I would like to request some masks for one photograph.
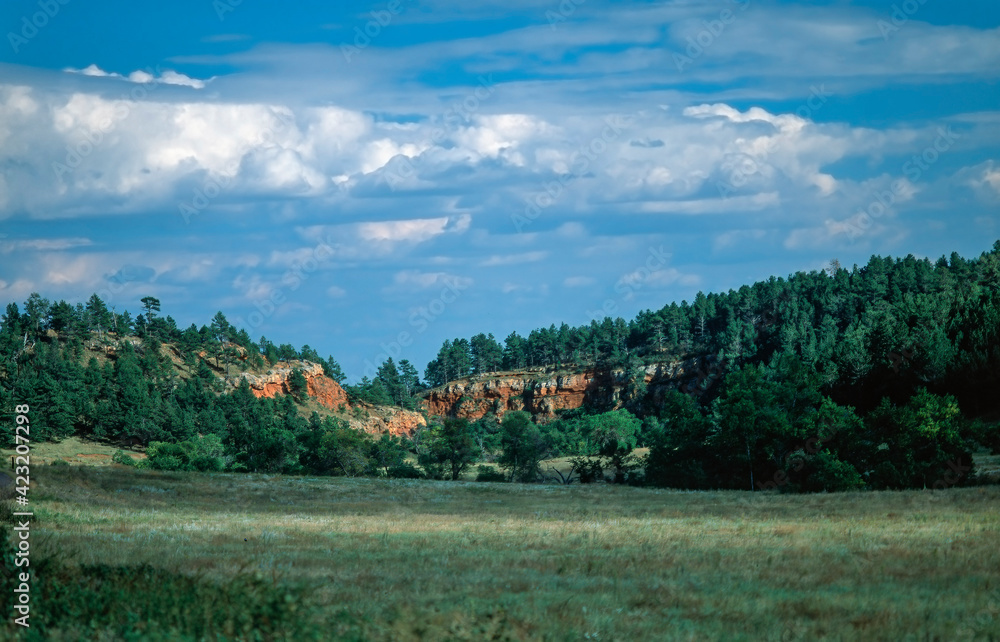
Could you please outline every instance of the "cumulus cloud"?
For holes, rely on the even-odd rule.
[[[11,166],[0,185],[0,217],[16,211],[38,219],[158,210],[176,211],[186,222],[258,199],[284,199],[290,218],[299,205],[311,199],[328,207],[370,212],[366,198],[422,199],[420,212],[394,220],[358,224],[354,240],[383,254],[398,243],[423,243],[447,233],[469,230],[475,212],[524,211],[525,203],[543,203],[545,220],[562,225],[567,215],[589,215],[598,212],[688,215],[777,212],[786,204],[828,197],[829,202],[810,216],[819,224],[855,186],[830,166],[864,155],[896,153],[925,134],[920,127],[879,133],[841,123],[819,123],[801,115],[754,107],[739,109],[722,102],[699,103],[679,110],[659,109],[633,111],[625,126],[609,126],[609,113],[573,114],[557,121],[541,113],[475,113],[467,119],[443,119],[432,114],[403,123],[377,118],[367,111],[336,105],[301,107],[279,103],[159,94],[151,88],[144,98],[116,97],[84,86],[65,96],[40,87],[0,86],[0,159]],[[496,256],[481,262],[485,267],[515,260]],[[94,66],[80,75],[110,75]]]
[[[443,217],[427,219],[418,219],[365,223],[358,225],[358,234],[364,241],[379,241],[420,243],[431,239],[448,231],[454,231],[461,232],[468,228],[471,218],[467,215],[463,215],[454,220],[448,217]]]
[[[190,87],[196,89],[203,89],[213,78],[205,80],[196,79],[172,70],[137,70],[125,75],[114,72],[107,72],[101,69],[94,63],[82,69],[66,68],[65,72],[94,77],[106,77],[123,79],[130,82],[143,84],[152,83],[158,83]]]
[[[478,285],[430,326],[424,339],[460,336],[470,320],[456,312],[486,309],[495,330],[541,325],[538,310],[563,310],[569,323],[589,320],[579,308],[581,289],[621,281],[632,289],[619,313],[626,317],[701,287],[723,290],[748,280],[745,256],[768,254],[769,265],[752,274],[784,273],[856,243],[856,253],[885,252],[908,234],[926,234],[924,246],[959,236],[961,216],[974,223],[976,240],[991,233],[1000,184],[995,158],[1000,118],[976,93],[990,88],[1000,64],[995,28],[929,24],[917,17],[884,39],[877,26],[880,10],[840,4],[755,4],[679,74],[673,56],[719,12],[706,3],[588,3],[553,31],[538,0],[505,2],[517,28],[462,29],[462,21],[491,20],[498,2],[465,6],[433,0],[434,11],[405,11],[392,26],[448,25],[418,44],[378,39],[347,65],[337,45],[270,42],[236,34],[192,38],[171,62],[187,71],[88,66],[63,73],[10,65],[0,87],[0,214],[5,231],[29,229],[23,236],[0,238],[0,295],[22,299],[33,290],[72,298],[89,289],[109,292],[120,306],[174,290],[183,304],[264,316],[259,304],[280,289],[288,301],[278,316],[315,306],[318,318],[357,318],[362,329],[329,352],[359,343],[360,332],[395,336],[410,307],[438,297],[444,288]],[[906,174],[906,160],[932,145],[941,126],[953,126],[962,138],[918,178]],[[869,221],[858,213],[894,185],[893,210]],[[670,267],[643,266],[647,247],[671,247]],[[198,67],[236,72],[199,78]],[[951,103],[921,98],[954,91]],[[960,115],[953,106],[967,103],[980,112]],[[503,292],[505,306],[486,305]],[[532,216],[518,229],[513,216]]]

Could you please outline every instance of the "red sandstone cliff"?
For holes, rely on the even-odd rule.
[[[342,404],[346,405],[348,401],[347,394],[337,382],[325,375],[321,365],[305,361],[289,361],[277,366],[260,375],[253,375],[245,372],[238,376],[247,380],[254,395],[259,398],[273,398],[277,395],[290,395],[289,380],[293,369],[297,368],[302,371],[307,383],[308,396],[314,397],[324,407],[335,410]]]
[[[584,405],[602,408],[616,408],[622,405],[628,377],[625,371],[589,368],[577,373],[546,373],[516,372],[491,374],[454,381],[424,394],[424,404],[428,414],[436,416],[456,416],[475,420],[491,413],[499,418],[508,411],[524,410],[543,421],[555,417],[555,410],[579,408]],[[668,389],[676,389],[700,379],[710,384],[721,370],[717,368],[712,372],[701,359],[689,359],[646,366],[644,379],[654,399]]]
[[[273,398],[278,395],[290,395],[289,379],[294,368],[301,370],[306,380],[308,395],[313,398],[321,405],[331,410],[352,410],[347,394],[337,382],[324,374],[322,366],[311,362],[298,360],[283,363],[260,375],[245,373],[238,375],[236,379],[242,378],[248,381],[252,393],[257,397]],[[378,407],[359,403],[356,409],[347,419],[352,428],[373,434],[412,435],[417,428],[426,424],[425,418],[419,413],[392,407]]]

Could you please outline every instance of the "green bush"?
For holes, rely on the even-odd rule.
[[[136,467],[136,461],[128,454],[121,450],[117,450],[112,457],[112,462],[131,467]]]
[[[808,455],[803,451],[793,453],[789,460],[792,469],[787,471],[789,482],[778,487],[784,492],[838,492],[865,489],[866,483],[856,468],[849,463],[839,459],[828,450],[823,450],[813,455]]]
[[[224,468],[223,447],[220,439],[217,435],[211,434],[192,440],[175,443],[159,442],[152,442],[147,450],[148,467],[158,470],[180,470],[210,472],[220,471]]]
[[[195,470],[202,472],[221,472],[224,468],[224,462],[221,457],[202,454],[197,456],[190,461]]]
[[[477,473],[475,481],[480,482],[506,482],[507,480],[506,476],[500,471],[493,467],[485,465],[481,465],[477,466]]]
[[[591,458],[587,457],[576,457],[569,460],[573,471],[577,473],[580,483],[585,484],[594,483],[598,481],[604,481],[604,468],[602,458],[598,457]]]
[[[387,476],[390,478],[405,479],[422,479],[424,475],[419,468],[408,462],[404,462],[390,467],[387,471]]]

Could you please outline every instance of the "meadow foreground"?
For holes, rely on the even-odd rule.
[[[138,630],[145,639],[210,636],[287,638],[402,640],[424,639],[599,640],[996,640],[1000,632],[1000,487],[810,495],[734,492],[686,492],[601,485],[535,485],[154,472],[115,467],[39,466],[34,473],[35,558],[57,553],[48,587],[62,579],[88,587],[86,597],[53,590],[37,599],[39,622],[30,635],[69,639],[84,633],[116,638]],[[203,612],[193,609],[170,591],[197,596]],[[46,567],[37,567],[41,587],[46,585]],[[143,567],[138,574],[114,567]]]

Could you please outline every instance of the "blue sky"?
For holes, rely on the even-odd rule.
[[[23,302],[32,291],[78,303],[95,291],[118,309],[139,310],[138,299],[152,294],[181,326],[207,323],[218,309],[257,338],[310,346],[339,360],[352,381],[390,354],[423,367],[445,339],[491,331],[498,338],[554,323],[583,324],[606,313],[631,319],[638,311],[800,270],[865,263],[871,255],[978,255],[1000,237],[1000,6],[993,2],[762,2],[442,1],[350,3],[207,0],[154,3],[17,0],[0,7],[0,275],[0,303]]]

